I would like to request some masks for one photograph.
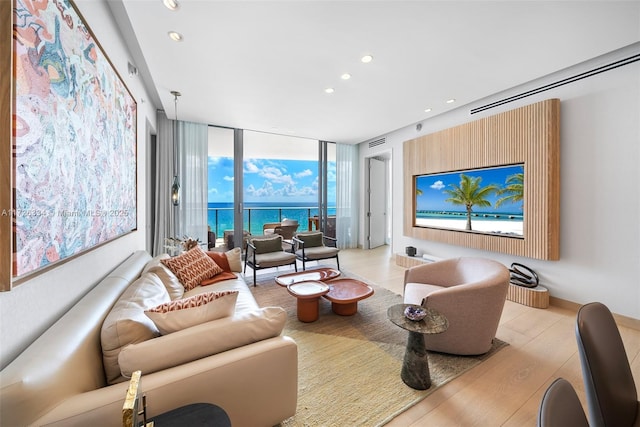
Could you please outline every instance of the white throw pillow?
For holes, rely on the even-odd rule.
[[[211,292],[199,294],[186,298],[165,303],[144,312],[153,322],[163,336],[189,327],[213,320],[230,316],[233,314],[238,294],[238,291],[223,291],[219,292]]]
[[[143,314],[145,310],[170,301],[170,297],[164,285],[156,275],[149,272],[144,274],[130,285],[126,289],[115,304],[104,321],[101,330],[101,344],[103,355],[103,363],[107,380],[110,385],[125,380],[121,376],[117,360],[119,352],[126,345],[152,339],[160,334],[153,321]]]
[[[237,247],[225,252],[230,268],[232,272],[242,272],[241,248]]]
[[[171,270],[161,263],[161,260],[170,258],[169,254],[162,254],[155,257],[146,264],[143,270],[142,274],[149,272],[156,274],[165,286],[170,296],[171,300],[174,300],[182,298],[185,290],[183,285]]]

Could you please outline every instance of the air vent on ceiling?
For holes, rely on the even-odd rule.
[[[490,103],[483,106],[471,109],[469,113],[473,114],[530,96],[558,87],[577,81],[635,62],[640,60],[640,54],[636,54],[629,57],[601,66],[595,68],[591,70],[544,85],[537,88]]]
[[[368,144],[369,148],[372,148],[386,143],[386,137],[385,137],[372,141],[371,140]]]

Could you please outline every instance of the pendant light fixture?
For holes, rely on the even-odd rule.
[[[177,91],[171,91],[171,94],[174,95],[174,99],[175,119],[173,123],[173,135],[174,167],[174,176],[173,183],[171,189],[171,201],[174,206],[178,206],[180,202],[180,186],[177,169],[177,156],[178,152],[177,147],[177,122],[178,118],[177,113],[177,106],[178,96],[181,96],[181,93]]]

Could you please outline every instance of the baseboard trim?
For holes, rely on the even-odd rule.
[[[550,305],[556,307],[570,310],[576,313],[583,304],[580,304],[567,300],[551,296],[550,295],[549,301]],[[630,317],[613,313],[614,318],[618,325],[626,327],[637,330],[640,330],[640,319],[637,319]]]

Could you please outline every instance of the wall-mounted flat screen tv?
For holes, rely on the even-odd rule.
[[[422,175],[415,176],[415,216],[414,225],[418,227],[437,228],[502,235],[510,237],[523,238],[524,222],[524,164],[509,165]]]

